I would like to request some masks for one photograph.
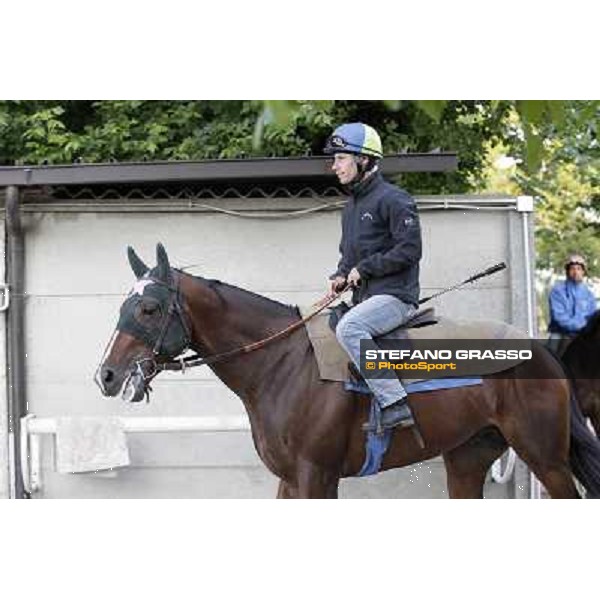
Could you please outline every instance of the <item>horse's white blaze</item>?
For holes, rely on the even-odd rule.
[[[151,279],[139,279],[135,284],[131,291],[128,296],[137,295],[143,296],[145,287],[154,283]]]

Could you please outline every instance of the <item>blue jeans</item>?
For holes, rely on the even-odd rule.
[[[406,322],[416,311],[414,307],[391,295],[376,295],[360,303],[345,314],[337,325],[336,336],[339,342],[348,354],[356,366],[360,369],[360,340],[372,340],[374,336],[385,334]],[[381,408],[384,408],[407,396],[406,392],[398,379],[376,378],[364,379],[373,393]]]

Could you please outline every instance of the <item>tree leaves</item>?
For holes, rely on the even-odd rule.
[[[600,275],[600,150],[597,134],[600,114],[600,104],[596,101],[521,101],[514,104],[515,113],[519,110],[519,116],[511,115],[506,123],[508,135],[502,148],[502,154],[524,159],[513,168],[513,174],[503,181],[496,174],[493,191],[514,194],[529,194],[537,197],[535,217],[537,264],[539,268],[561,271],[564,257],[574,251],[582,252],[588,258],[590,275]]]
[[[515,102],[516,109],[520,117],[525,132],[527,165],[530,172],[538,170],[547,154],[544,142],[544,137],[552,132],[559,132],[565,126],[567,108],[570,101],[536,100],[520,100]],[[595,100],[590,102],[594,104]]]
[[[448,101],[444,100],[415,100],[415,104],[431,118],[436,122],[439,122],[445,107]]]
[[[400,100],[384,100],[382,101],[388,109],[392,111],[396,111],[400,110],[402,103]]]

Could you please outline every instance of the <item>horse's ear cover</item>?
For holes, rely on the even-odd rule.
[[[158,272],[158,277],[161,281],[168,282],[170,273],[170,266],[168,257],[165,249],[162,243],[158,243],[156,248],[156,252]]]
[[[128,259],[131,267],[135,275],[138,279],[142,277],[149,270],[143,261],[139,258],[134,249],[129,245],[127,249]]]

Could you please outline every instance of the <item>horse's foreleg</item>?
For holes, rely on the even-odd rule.
[[[293,499],[298,498],[298,488],[286,481],[280,480],[278,488],[277,499]]]
[[[297,477],[298,483],[298,498],[311,498],[334,499],[338,498],[339,473],[332,473],[307,461],[299,460]]]
[[[328,482],[326,484],[321,477],[313,477],[306,481],[299,486],[294,485],[282,480],[279,483],[277,495],[277,499],[321,498],[334,499],[338,497],[338,489],[339,479],[332,479],[326,478]]]

